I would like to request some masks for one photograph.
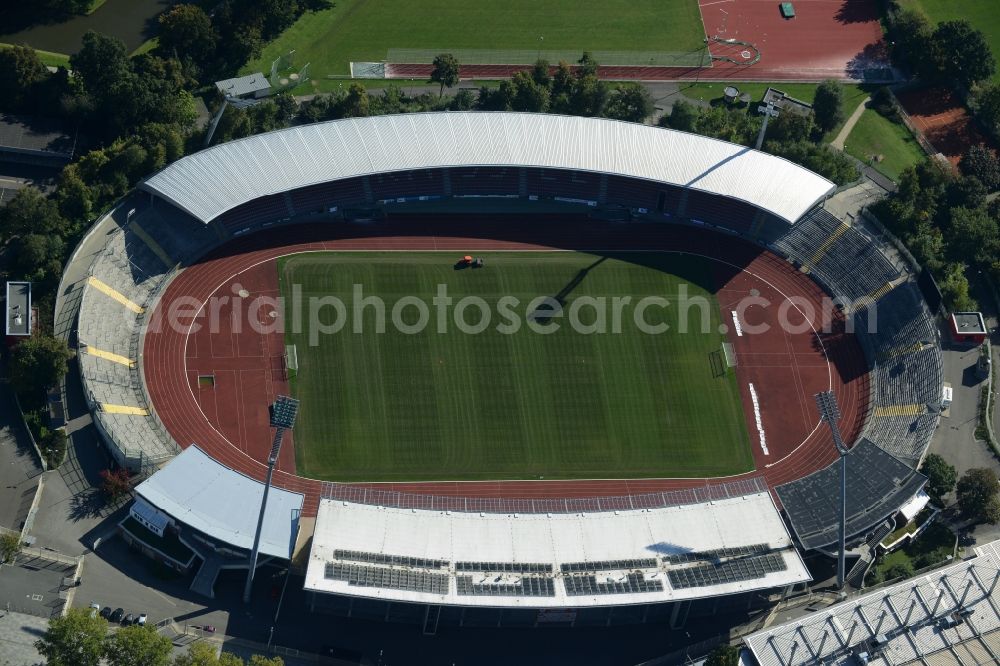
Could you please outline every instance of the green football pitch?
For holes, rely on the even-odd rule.
[[[295,345],[298,367],[290,381],[292,393],[302,402],[294,435],[298,473],[313,478],[347,481],[685,477],[725,476],[752,470],[753,463],[735,375],[723,359],[719,308],[713,296],[712,269],[708,260],[674,253],[641,253],[600,256],[574,252],[490,253],[483,268],[455,270],[456,254],[391,252],[387,253],[306,253],[280,258],[277,269],[286,307],[285,344]],[[359,310],[360,299],[373,296],[385,302],[385,332],[378,333],[379,309],[370,304]],[[656,302],[641,312],[645,330],[636,325],[638,302],[649,297],[667,298],[675,307]],[[545,306],[530,301],[549,296],[563,304],[559,317]],[[684,324],[675,303],[684,288],[690,301]],[[482,304],[458,308],[463,297],[479,297]],[[434,301],[444,288],[453,302]],[[483,309],[490,313],[489,325],[483,328]],[[423,317],[416,299],[426,304]],[[666,332],[649,328],[668,324]]]
[[[578,57],[584,51],[632,51],[685,53],[703,49],[704,30],[696,0],[610,0],[582,3],[577,0],[508,0],[501,2],[470,0],[337,0],[333,8],[306,14],[264,49],[260,58],[247,64],[243,71],[269,71],[274,58],[294,50],[297,66],[311,63],[311,76],[317,84],[330,74],[349,74],[349,61],[384,61],[390,49],[426,49],[439,50],[488,49],[573,52]]]

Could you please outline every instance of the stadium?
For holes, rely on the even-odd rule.
[[[939,420],[943,379],[935,315],[909,265],[861,220],[842,221],[822,207],[835,185],[791,162],[737,145],[681,132],[607,120],[515,113],[433,113],[344,120],[295,127],[215,146],[179,160],[151,176],[100,219],[74,253],[60,285],[56,329],[76,334],[82,379],[96,426],[115,461],[144,477],[121,533],[146,554],[193,576],[191,589],[210,597],[220,570],[247,568],[262,500],[261,560],[290,561],[303,572],[312,610],[391,620],[469,625],[605,624],[668,620],[672,626],[728,608],[748,609],[811,579],[805,555],[836,552],[840,517],[838,452],[813,396],[831,390],[840,407],[839,430],[847,444],[847,536],[851,545],[882,540],[900,509],[920,499],[925,478],[916,471]],[[709,328],[691,336],[456,335],[331,335],[312,346],[310,324],[297,329],[282,301],[299,284],[307,297],[344,296],[359,282],[381,296],[432,295],[435,282],[457,297],[547,296],[568,313],[585,297],[671,295],[682,282],[708,303]],[[279,451],[270,494],[264,494],[273,437],[268,408],[282,394],[301,400],[300,420]],[[485,260],[482,269],[457,270],[466,256]]]

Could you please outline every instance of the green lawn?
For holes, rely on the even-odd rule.
[[[69,68],[70,55],[34,49],[39,58],[46,66],[53,67],[64,67]],[[4,43],[0,43],[0,49],[5,48],[10,48],[14,45]]]
[[[994,55],[1000,58],[1000,14],[997,10],[998,6],[995,0],[916,0],[900,0],[900,6],[914,8],[922,13],[934,24],[945,21],[961,19],[966,19],[977,29],[983,32]],[[1000,71],[994,75],[994,81],[1000,81]]]
[[[465,0],[378,0],[338,0],[333,8],[305,15],[265,48],[260,58],[247,64],[243,71],[269,71],[273,59],[295,49],[297,65],[312,62],[311,77],[317,81],[331,74],[349,74],[349,61],[383,61],[391,48],[448,50],[467,49],[610,51],[686,52],[703,48],[704,31],[696,0],[605,0],[599,3],[582,3],[575,0],[509,0],[503,3]]]
[[[878,162],[870,162],[874,168],[893,180],[898,180],[900,173],[908,167],[923,161],[927,157],[918,143],[904,125],[890,121],[872,109],[866,109],[846,140],[845,151],[867,164],[873,155],[880,155],[884,158]]]
[[[296,345],[300,369],[290,389],[302,401],[294,436],[298,472],[310,477],[337,480],[468,480],[475,479],[695,477],[729,475],[752,470],[753,462],[734,372],[713,369],[723,339],[709,262],[666,252],[603,257],[580,253],[492,253],[483,269],[454,270],[455,253],[395,253],[309,253],[283,258],[278,265],[282,294],[292,303],[292,284],[300,285],[303,304],[313,297],[334,296],[346,303],[346,326],[338,333],[323,335],[309,347],[310,326],[286,326],[285,343]],[[365,296],[377,294],[385,299],[387,315],[402,296],[416,296],[429,305],[429,327],[418,334],[405,334],[389,323],[384,334],[375,333],[375,311],[369,307],[361,318],[353,318],[353,285],[362,285]],[[447,332],[438,333],[438,311],[431,301],[442,283],[456,303],[465,296],[480,296],[488,303],[493,320],[482,334],[457,331],[453,308],[446,315]],[[631,296],[633,305],[622,310],[620,333],[575,332],[568,322],[575,299],[607,296],[607,320],[613,319],[612,297]],[[524,323],[531,299],[564,293],[565,317],[547,322],[548,335],[532,331],[525,323],[512,335],[496,330],[506,320],[498,303],[503,296],[516,297],[512,312]],[[681,283],[707,304],[687,310],[690,332],[681,334],[677,307],[650,307],[645,320],[672,326],[667,334],[642,333],[634,324],[635,303],[647,295],[669,296],[676,303]],[[330,306],[317,321],[330,326],[339,318]],[[463,318],[471,324],[479,321],[479,309],[470,307]],[[417,319],[416,307],[406,308],[403,321],[412,325]],[[702,309],[711,317],[707,333],[699,332]],[[580,320],[593,323],[594,309],[580,309]],[[360,322],[364,334],[352,332]]]

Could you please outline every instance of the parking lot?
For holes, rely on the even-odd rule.
[[[76,573],[76,565],[28,553],[22,553],[17,558],[15,564],[0,566],[0,604],[6,610],[47,618],[58,615],[62,611],[70,592],[74,587],[73,581]]]

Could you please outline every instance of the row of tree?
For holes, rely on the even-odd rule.
[[[909,168],[902,173],[897,192],[870,207],[872,212],[905,243],[917,260],[935,274],[947,306],[957,311],[978,309],[970,293],[966,270],[985,271],[1000,279],[1000,201],[988,199],[988,189],[977,176],[955,174],[949,167],[929,160]]]
[[[248,662],[231,653],[218,653],[213,645],[202,642],[193,644],[187,652],[171,659],[173,646],[170,639],[161,635],[150,625],[133,625],[109,631],[109,622],[89,609],[72,609],[65,616],[53,618],[45,632],[34,645],[39,653],[46,658],[48,666],[98,666],[103,663],[109,666],[247,666],[284,666],[281,657],[269,658],[254,654]]]

